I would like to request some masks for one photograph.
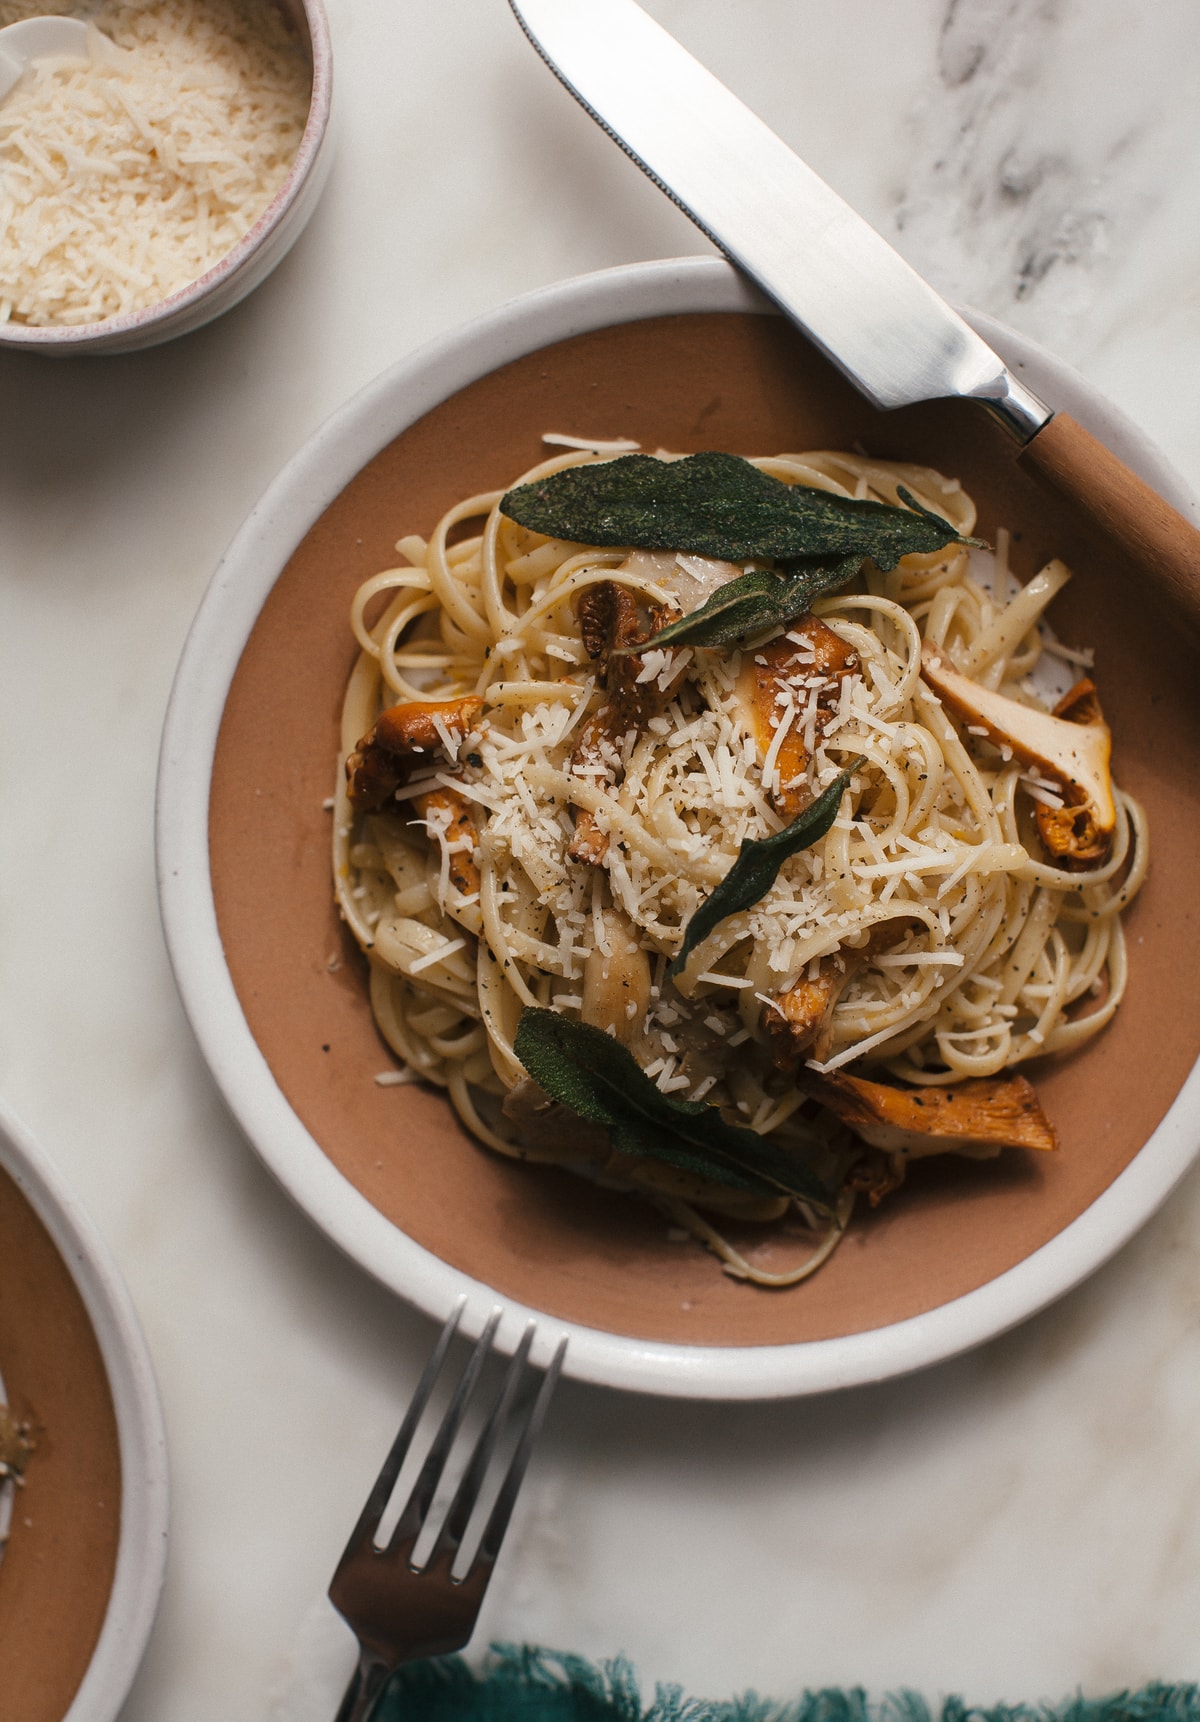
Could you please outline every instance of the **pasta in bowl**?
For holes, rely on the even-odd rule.
[[[1138,598],[1129,573],[1015,467],[1001,432],[951,404],[878,416],[724,265],[703,260],[637,267],[560,285],[407,359],[352,402],[290,464],[243,528],[204,601],[182,659],[163,740],[157,813],[161,905],[176,976],[209,1066],[256,1149],[305,1212],[356,1262],[402,1296],[442,1318],[460,1292],[483,1288],[569,1337],[575,1375],[616,1386],[698,1397],[811,1392],[897,1373],[977,1343],[1077,1283],[1144,1220],[1190,1162],[1200,1022],[1190,977],[1200,955],[1190,889],[1200,810],[1200,729],[1188,648]],[[927,1001],[952,998],[958,970],[934,907],[955,868],[921,872],[907,848],[867,860],[871,901],[914,895],[908,873],[928,892],[931,916],[867,926],[869,963],[849,926],[836,951],[812,948],[813,1011],[832,981],[846,981],[786,1073],[752,1025],[750,1036],[701,1071],[689,1037],[713,1036],[796,987],[808,921],[788,927],[792,968],[753,975],[750,938],[726,942],[781,911],[785,886],[808,913],[816,903],[810,869],[887,835],[894,780],[881,768],[887,732],[856,719],[838,748],[831,721],[815,776],[778,743],[779,795],[766,796],[761,722],[775,707],[771,675],[755,676],[728,759],[745,758],[753,719],[761,825],[705,799],[704,752],[670,747],[660,794],[646,754],[614,757],[601,734],[583,736],[625,662],[638,701],[688,645],[614,638],[675,625],[652,610],[727,607],[734,620],[780,595],[775,575],[808,573],[817,555],[637,548],[580,525],[539,535],[568,547],[498,591],[506,609],[524,618],[537,586],[582,550],[596,564],[561,605],[544,642],[569,656],[505,667],[508,648],[485,656],[492,623],[469,603],[447,633],[462,672],[448,662],[433,590],[422,586],[439,542],[448,563],[494,531],[505,562],[538,555],[537,529],[494,506],[549,460],[565,479],[613,470],[635,436],[657,475],[714,450],[741,469],[743,453],[864,450],[877,473],[906,472],[913,506],[885,487],[874,494],[910,523],[921,510],[992,547],[962,549],[971,581],[1024,640],[1014,686],[970,676],[975,710],[952,710],[949,678],[987,624],[980,599],[902,595],[880,577],[822,587],[807,607],[860,665],[845,676],[847,711],[889,715],[870,667],[910,681],[916,642],[885,600],[908,614],[922,640],[919,684],[935,695],[975,771],[1002,775],[1000,728],[1039,710],[1023,733],[1013,818],[1029,863],[1072,875],[1066,903],[1122,891],[1146,855],[1126,795],[1145,808],[1153,864],[1122,919],[1125,971],[1110,926],[1104,958],[1089,916],[1060,924],[1068,992],[1099,966],[1065,1013],[1071,1023],[1106,1010],[1124,975],[1124,996],[1105,1027],[1078,1047],[951,1081],[930,1053],[919,1080],[887,1061],[913,1066],[918,1049],[883,1045],[821,1073],[824,1065],[888,1024],[880,1013],[904,977]],[[528,924],[504,909],[531,1006],[505,984],[497,1026],[523,1070],[540,1052],[574,1074],[573,1153],[587,1177],[543,1163],[527,1128],[503,1108],[520,1079],[480,1011],[479,933],[444,916],[441,842],[416,823],[457,819],[456,803],[429,819],[413,760],[401,757],[389,808],[356,809],[350,899],[369,915],[377,906],[411,924],[392,948],[417,982],[447,982],[419,1029],[448,1082],[414,1080],[382,1038],[370,1003],[370,963],[343,917],[329,875],[338,753],[355,750],[390,708],[479,700],[488,756],[451,758],[431,716],[428,761],[462,792],[471,826],[471,855],[446,824],[449,869],[466,860],[523,890]],[[692,1018],[654,1024],[655,1050],[626,1044],[583,1018],[584,973],[571,979],[532,959],[533,942],[554,946],[560,936],[537,892],[559,890],[559,870],[600,880],[601,912],[646,894],[650,984]],[[1017,1148],[980,1160],[906,1151],[895,1166],[897,1117],[843,1117],[881,1099],[933,1111],[974,1084],[1031,1082],[1060,1151]],[[1144,441],[1065,371],[1008,332],[984,327],[1032,385],[1098,433],[1173,498],[1173,478]],[[663,1215],[663,1180],[759,1274],[788,1276],[828,1240],[848,1154],[869,1171],[852,1218],[819,1272],[784,1294],[724,1272],[679,1216]],[[347,682],[363,647],[346,624],[363,593],[363,636],[397,597],[414,608],[396,641],[439,661],[402,670],[405,684],[364,694],[341,736]],[[544,703],[569,723],[590,677],[594,692],[560,747],[541,740],[545,789],[495,812],[491,750],[523,749],[539,700],[517,698],[534,681],[556,689]],[[693,643],[682,686],[690,717],[719,725],[700,708],[735,653],[769,671],[773,639],[810,625],[781,621],[740,643]],[[987,1043],[956,1036],[957,1051],[1002,1056],[1001,1037],[1028,1052],[1060,974],[1043,964]],[[578,1106],[620,1129],[624,1155],[650,1135],[677,1143],[652,1201]],[[753,1138],[748,1189],[726,1183],[721,1211],[700,1205],[682,1154],[743,1159]],[[617,845],[605,863],[564,864],[584,802]],[[371,820],[393,822],[395,853],[416,896],[396,904],[397,883],[365,853]],[[837,468],[815,484],[786,486],[756,466],[754,482],[824,498],[835,516],[863,475]],[[782,1170],[821,1181],[777,1220],[745,1217],[784,1193],[760,1187]],[[1048,860],[1037,811],[1059,844],[1110,847],[1091,886],[1084,869]],[[780,1137],[753,1130],[756,1082],[772,1098],[803,1088]],[[1013,842],[1002,822],[986,864],[952,881],[939,906],[1001,881],[996,848]],[[526,1161],[481,1144],[448,1100],[451,1073],[483,1124]],[[680,556],[733,565],[714,589],[667,587],[681,578]],[[1039,659],[1018,589],[1036,609],[1047,581],[1058,585]],[[824,835],[803,796],[850,772]],[[1090,672],[1077,653],[1093,647],[1098,696],[1078,695],[1073,710],[1052,711]],[[827,1144],[827,1160],[794,1153],[785,1140],[810,1129]],[[1037,897],[1031,875],[1003,887],[1017,915]],[[905,842],[934,847],[959,840],[911,825]],[[1103,805],[1105,737],[1111,729],[1113,815]],[[497,848],[507,826],[538,879]],[[719,787],[726,786],[713,742],[697,731]],[[401,718],[401,755],[427,743]],[[1056,769],[1098,792],[1078,803]],[[755,982],[720,992],[705,973]],[[895,560],[941,552],[892,543]],[[904,1188],[872,1205],[894,1170]],[[543,440],[567,427],[582,449]]]
[[[975,504],[959,482],[929,468],[823,451],[748,461],[721,454],[651,456],[568,444],[508,488],[459,501],[429,535],[400,539],[404,563],[364,580],[350,610],[360,652],[346,690],[334,828],[334,875],[341,914],[368,958],[373,1017],[406,1076],[443,1086],[471,1136],[510,1157],[548,1161],[642,1195],[718,1255],[730,1276],[774,1287],[805,1280],[837,1246],[859,1193],[877,1205],[918,1157],[1056,1150],[1054,1127],[1018,1065],[1083,1046],[1112,1019],[1126,987],[1121,913],[1145,879],[1149,838],[1141,805],[1111,782],[1109,730],[1083,653],[1056,640],[1043,613],[1071,575],[1054,559],[1023,583],[978,539]],[[774,1223],[791,1210],[811,1239],[786,1267],[760,1267],[728,1239],[721,1221]]]

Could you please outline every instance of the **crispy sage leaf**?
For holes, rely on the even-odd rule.
[[[501,499],[501,511],[522,525],[552,537],[601,546],[682,551],[726,560],[820,558],[827,562],[853,556],[873,559],[882,570],[890,570],[904,553],[936,551],[959,537],[952,525],[925,509],[843,498],[802,485],[791,485],[764,473],[743,457],[708,451],[670,461],[640,453],[569,467],[511,490]]]
[[[606,1127],[614,1148],[632,1156],[654,1159],[735,1188],[761,1193],[786,1193],[828,1209],[832,1192],[792,1154],[749,1129],[727,1122],[716,1107],[664,1094],[644,1072],[630,1052],[606,1032],[539,1006],[526,1006],[522,1013],[513,1046],[517,1057],[533,1080],[552,1098],[588,1120]]]
[[[672,979],[681,972],[691,951],[724,919],[757,903],[770,889],[784,860],[825,836],[835,820],[843,793],[862,760],[860,755],[834,782],[791,823],[767,839],[743,841],[733,867],[691,917],[685,929],[682,945],[666,971]]]
[[[810,609],[815,598],[841,588],[854,578],[862,564],[862,557],[854,555],[831,559],[809,559],[779,574],[768,569],[753,569],[721,586],[703,605],[653,635],[652,643],[655,648],[689,645],[707,647],[731,645],[748,636],[789,624]],[[618,649],[618,656],[645,651],[645,643]]]

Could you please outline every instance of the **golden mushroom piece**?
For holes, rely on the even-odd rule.
[[[371,811],[384,807],[418,770],[445,756],[447,740],[455,749],[472,730],[481,716],[484,701],[475,695],[446,701],[421,701],[399,704],[386,709],[346,759],[345,768],[350,803],[357,809]],[[468,897],[479,891],[480,873],[473,859],[476,837],[470,802],[449,783],[431,784],[429,790],[412,798],[414,814],[447,852],[449,879],[459,893]]]
[[[907,1160],[951,1151],[977,1158],[991,1157],[1009,1146],[1050,1152],[1058,1148],[1057,1137],[1040,1104],[1033,1086],[1021,1075],[986,1078],[955,1085],[904,1089],[838,1072],[823,1075],[809,1071],[804,1078],[807,1091],[853,1130],[868,1145]]]
[[[926,642],[922,654],[922,677],[954,714],[1025,765],[1036,770],[1045,790],[1062,797],[1059,805],[1038,804],[1034,816],[1049,853],[1071,869],[1094,867],[1108,857],[1117,821],[1110,768],[1111,732],[1103,718],[1094,684],[1088,679],[1075,685],[1052,714],[982,686],[958,672],[936,647]]]

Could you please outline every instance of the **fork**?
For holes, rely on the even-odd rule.
[[[471,1637],[528,1461],[562,1366],[567,1343],[564,1337],[544,1371],[528,1363],[537,1323],[528,1323],[469,1457],[431,1551],[418,1567],[414,1553],[444,1479],[447,1462],[489,1354],[503,1311],[495,1307],[473,1349],[393,1532],[383,1547],[375,1540],[418,1426],[434,1390],[467,1301],[463,1297],[447,1319],[394,1442],[356,1524],[329,1587],[329,1598],[359,1639],[359,1659],[335,1722],[365,1722],[392,1674],[403,1663],[460,1649]],[[452,1570],[499,1446],[515,1435],[516,1440],[479,1544],[465,1574]]]

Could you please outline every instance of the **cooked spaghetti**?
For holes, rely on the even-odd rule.
[[[1143,881],[1148,848],[1142,810],[1107,777],[1107,734],[1091,682],[1075,684],[1085,656],[1056,642],[1042,612],[1070,575],[1054,562],[1021,587],[1007,571],[1003,537],[991,554],[957,540],[937,552],[905,555],[889,574],[867,561],[848,589],[816,601],[810,614],[723,648],[653,645],[665,623],[693,611],[748,566],[683,552],[589,546],[529,530],[500,511],[501,492],[465,498],[424,538],[400,539],[401,564],[371,577],[356,592],[350,619],[360,650],[344,699],[341,770],[334,807],[334,873],[341,912],[368,959],[374,1018],[407,1077],[443,1086],[469,1132],[501,1153],[562,1163],[647,1194],[742,1277],[783,1285],[810,1273],[838,1241],[857,1188],[878,1198],[917,1153],[994,1154],[1005,1141],[1053,1147],[1050,1125],[1007,1137],[988,1112],[1038,1112],[1011,1067],[1083,1044],[1112,1018],[1126,983],[1120,912]],[[662,1094],[701,1103],[805,1160],[837,1195],[823,1211],[784,1193],[730,1187],[654,1159],[620,1154],[531,1083],[513,1047],[523,1010],[532,1005],[609,1032]],[[790,486],[930,510],[963,537],[974,527],[975,506],[957,483],[925,468],[824,452],[756,460],[753,466]],[[759,900],[720,919],[669,978],[689,921],[729,875],[742,847],[775,835],[845,772],[845,788],[828,831],[785,859]],[[723,1238],[713,1218],[773,1220],[795,1206],[816,1235],[814,1251],[787,1273],[762,1273]],[[520,482],[614,454],[569,445]]]

